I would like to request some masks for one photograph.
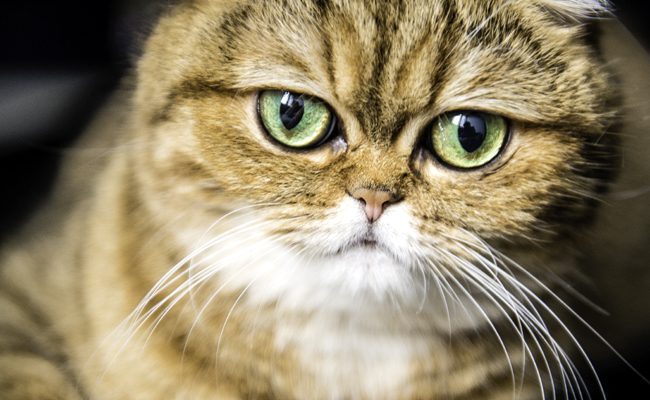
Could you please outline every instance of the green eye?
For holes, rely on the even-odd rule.
[[[508,126],[506,119],[500,116],[481,112],[467,111],[459,111],[440,115],[431,128],[431,141],[432,149],[441,161],[452,166],[462,168],[475,168],[486,164],[497,156],[507,140]]]
[[[315,146],[322,142],[331,132],[335,121],[335,117],[326,104],[319,99],[303,94],[286,91],[269,90],[261,93],[258,105],[258,111],[263,124],[269,134],[276,140],[283,145],[295,148],[307,148]]]

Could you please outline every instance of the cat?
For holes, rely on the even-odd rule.
[[[595,0],[305,1],[234,1],[192,0],[169,7],[145,45],[133,82],[128,78],[77,145],[81,155],[69,157],[48,205],[2,249],[0,288],[0,398],[23,399],[542,399],[587,397],[582,374],[596,374],[576,330],[591,329],[571,307],[577,300],[572,288],[588,278],[609,277],[616,261],[603,250],[615,223],[641,229],[648,216],[608,217],[619,211],[601,203],[627,196],[645,201],[643,196],[617,190],[614,182],[630,183],[623,161],[643,164],[644,155],[629,157],[622,116],[627,104],[601,51],[623,52],[616,43],[592,41],[593,16],[606,15],[608,6]],[[606,329],[595,326],[591,335],[598,341],[611,338]],[[88,148],[105,149],[100,157],[83,156]],[[621,79],[621,87],[648,87]],[[638,315],[639,333],[647,320]],[[604,33],[617,31],[604,23]]]

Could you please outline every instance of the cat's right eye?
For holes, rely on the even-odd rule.
[[[308,95],[288,91],[270,90],[261,92],[258,102],[258,112],[264,127],[271,137],[283,145],[294,148],[312,148],[321,144],[329,137],[333,130],[336,122],[336,117],[326,103],[319,99]]]

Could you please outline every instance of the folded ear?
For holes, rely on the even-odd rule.
[[[535,0],[535,3],[547,9],[552,13],[568,23],[581,23],[591,19],[610,15],[611,8],[608,0]]]
[[[616,349],[626,352],[634,341],[631,339],[647,334],[650,326],[650,315],[647,311],[650,303],[650,186],[650,56],[621,23],[614,19],[596,21],[599,29],[599,43],[602,55],[620,89],[622,100],[621,113],[622,123],[615,134],[621,135],[621,167],[619,175],[601,207],[598,221],[593,228],[593,233],[585,250],[587,274],[598,288],[598,303],[612,315],[605,317],[599,317],[590,322]]]

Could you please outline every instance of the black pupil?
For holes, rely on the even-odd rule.
[[[460,143],[464,150],[470,153],[475,151],[481,147],[486,137],[486,126],[485,121],[481,117],[474,115],[467,115],[461,114],[458,126],[458,138]]]
[[[286,129],[290,130],[299,124],[304,113],[304,101],[300,94],[291,92],[284,92],[280,106],[280,117],[282,122]]]

